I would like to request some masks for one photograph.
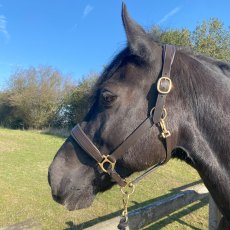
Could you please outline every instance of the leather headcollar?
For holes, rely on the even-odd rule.
[[[111,153],[107,155],[103,155],[88,137],[82,129],[78,123],[72,130],[71,133],[72,136],[85,152],[91,156],[97,162],[101,169],[103,171],[107,173],[122,187],[126,186],[127,184],[126,180],[120,177],[115,168],[116,161],[122,157],[130,146],[134,145],[137,140],[153,126],[154,124],[160,127],[162,131],[161,135],[162,137],[162,141],[164,145],[166,150],[166,154],[165,158],[156,165],[151,168],[145,173],[139,177],[135,179],[132,183],[136,183],[146,175],[153,171],[157,167],[165,163],[170,159],[171,155],[172,148],[170,140],[170,133],[168,129],[167,131],[165,120],[167,113],[165,106],[165,102],[167,94],[171,91],[172,83],[170,78],[171,66],[173,62],[176,50],[174,46],[169,45],[165,45],[163,53],[163,64],[161,77],[158,79],[157,86],[158,95],[155,107],[151,110],[150,114],[129,136]]]

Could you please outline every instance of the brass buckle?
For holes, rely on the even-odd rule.
[[[159,93],[163,94],[167,94],[171,91],[172,87],[172,82],[170,78],[168,77],[162,77],[158,80],[157,85],[157,89]],[[169,86],[168,89],[162,90],[161,85],[162,81],[168,81],[169,82]]]
[[[107,168],[106,170],[104,166],[106,163],[110,164],[112,170],[114,170],[116,162],[117,161],[113,162],[109,159],[109,155],[102,155],[102,161],[100,162],[98,162],[98,164],[102,170],[103,172],[108,173]]]

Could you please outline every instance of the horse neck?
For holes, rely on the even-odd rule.
[[[176,86],[175,85],[176,90],[172,104],[176,104],[178,100],[180,108],[184,108],[185,115],[184,122],[181,118],[179,122],[183,124],[186,119],[191,127],[196,127],[197,131],[202,134],[203,139],[208,143],[211,150],[216,153],[216,158],[221,162],[224,155],[228,154],[230,150],[229,148],[230,126],[229,119],[230,121],[230,79],[225,75],[213,70],[208,62],[205,65],[194,57],[182,53],[177,64],[179,67],[176,71],[173,76]],[[230,159],[225,159],[222,166],[230,166]],[[176,102],[174,101],[176,96]]]
[[[230,219],[230,171],[229,173],[230,157],[229,141],[230,135],[230,126],[229,122],[230,118],[229,89],[230,87],[228,78],[221,74],[218,74],[195,58],[179,52],[175,65],[179,67],[174,71],[173,80],[175,83],[175,93],[171,99],[173,104],[177,104],[179,113],[176,122],[178,126],[178,135],[177,144],[187,151],[184,157],[180,152],[174,151],[174,157],[185,159],[195,168],[196,168],[220,209],[224,213],[228,213],[226,218]]]

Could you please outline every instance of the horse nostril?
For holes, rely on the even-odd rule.
[[[53,199],[58,203],[61,204],[63,203],[63,201],[61,197],[62,196],[52,194]]]

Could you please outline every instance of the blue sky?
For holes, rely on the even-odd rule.
[[[4,87],[9,76],[18,68],[27,68],[30,66],[48,65],[58,69],[64,74],[71,74],[77,81],[91,72],[99,72],[103,69],[103,65],[107,64],[116,53],[126,45],[126,39],[121,20],[121,0],[38,0],[0,0],[0,89]],[[159,25],[163,28],[180,28],[185,27],[190,29],[194,29],[197,23],[212,17],[216,17],[223,21],[226,26],[230,26],[230,0],[183,0],[165,1],[143,0],[126,0],[127,7],[132,17],[145,28],[149,28],[154,25]]]

